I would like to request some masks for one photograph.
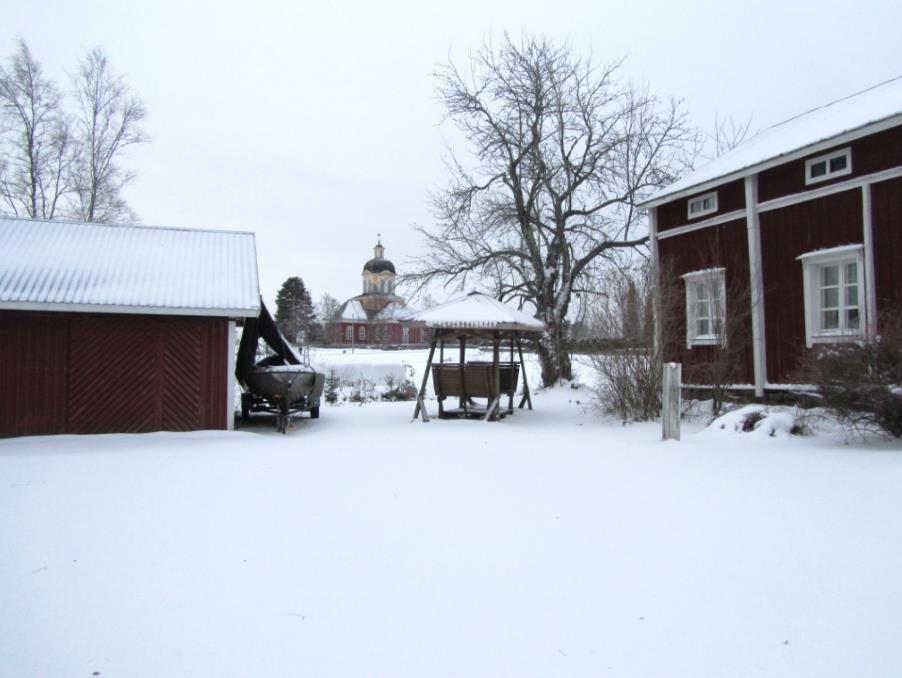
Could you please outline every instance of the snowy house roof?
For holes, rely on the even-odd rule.
[[[354,298],[345,302],[337,314],[338,319],[343,320],[353,320],[364,321],[368,319],[367,313],[359,299]]]
[[[415,314],[411,319],[425,323],[428,327],[437,328],[485,329],[498,329],[528,331],[541,331],[545,328],[544,323],[525,312],[513,308],[484,294],[473,292],[464,296],[453,299],[441,305]]]
[[[0,217],[0,309],[36,310],[241,317],[256,316],[259,312],[260,297],[254,234],[246,232],[199,230],[8,218]]]
[[[384,321],[396,320],[400,321],[409,319],[417,310],[405,305],[401,300],[390,302],[375,315],[374,319]]]
[[[769,163],[777,164],[818,151],[817,145],[827,142],[841,143],[873,132],[872,126],[882,122],[886,127],[902,124],[902,75],[863,91],[814,109],[764,130],[733,149],[653,195],[641,204],[646,207],[652,207],[675,198],[680,194],[691,194],[709,188],[712,182],[722,183],[760,170],[762,165]],[[846,134],[850,137],[841,141],[836,138]]]

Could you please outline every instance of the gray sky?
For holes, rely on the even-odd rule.
[[[139,174],[126,196],[145,224],[256,231],[262,293],[269,304],[287,276],[301,275],[316,301],[326,291],[341,300],[360,292],[360,272],[380,232],[388,256],[399,268],[422,247],[411,225],[431,223],[426,192],[445,181],[441,155],[450,131],[441,126],[441,111],[433,101],[435,64],[451,59],[459,64],[487,38],[529,32],[569,41],[575,50],[603,63],[626,56],[622,76],[647,83],[654,94],[682,98],[697,125],[710,128],[717,113],[752,119],[755,130],[902,73],[902,2],[867,0],[839,4],[764,0],[754,3],[600,2],[534,2],[527,0],[434,0],[426,2],[211,2],[127,0],[0,1],[0,54],[6,59],[20,36],[61,86],[87,49],[99,43],[146,104],[152,142],[132,152],[127,164]]]

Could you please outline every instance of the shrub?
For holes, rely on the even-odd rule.
[[[820,403],[849,431],[866,431],[881,430],[895,437],[902,437],[902,312],[896,310],[882,318],[880,336],[866,341],[830,345],[811,351],[803,367],[802,379],[814,386]]]
[[[616,416],[624,421],[644,421],[656,419],[661,409],[662,373],[660,362],[647,350],[627,350],[605,355],[592,356],[591,360],[598,377],[598,384],[595,389],[595,395],[603,411]]]
[[[390,401],[394,402],[401,401],[411,401],[416,399],[417,393],[417,389],[414,383],[409,379],[401,380],[392,375],[386,375],[384,379],[385,385],[385,389],[382,393],[381,398],[384,401]]]
[[[327,403],[334,404],[338,401],[341,385],[341,381],[336,372],[333,368],[331,368],[326,376],[324,384],[324,397]]]

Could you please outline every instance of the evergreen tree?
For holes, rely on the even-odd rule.
[[[312,299],[302,279],[295,276],[287,279],[283,284],[276,298],[276,308],[275,321],[281,332],[289,342],[295,345],[306,344],[314,335],[316,324],[316,318]]]
[[[623,337],[629,341],[634,346],[640,340],[641,330],[640,320],[639,295],[634,281],[630,280],[624,300],[623,305],[623,314],[622,323]]]

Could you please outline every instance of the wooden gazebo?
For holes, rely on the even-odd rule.
[[[433,378],[433,386],[437,399],[440,418],[461,417],[495,421],[514,411],[514,401],[520,373],[523,379],[522,395],[518,407],[533,407],[524,365],[521,338],[523,333],[544,331],[544,324],[527,313],[512,308],[481,293],[474,292],[434,308],[415,314],[412,319],[423,323],[433,331],[428,360],[417,398],[414,417],[428,421],[424,398],[429,376]],[[490,341],[492,348],[492,361],[466,361],[466,348],[475,340]],[[445,343],[457,344],[459,352],[458,362],[445,362]],[[445,401],[450,398],[457,398],[457,407],[445,407]],[[502,359],[502,344],[509,349],[508,361]],[[507,408],[502,407],[502,396],[508,397]],[[484,399],[485,405],[478,403],[476,399]],[[439,360],[434,363],[437,347]],[[516,348],[518,360],[513,356]]]

